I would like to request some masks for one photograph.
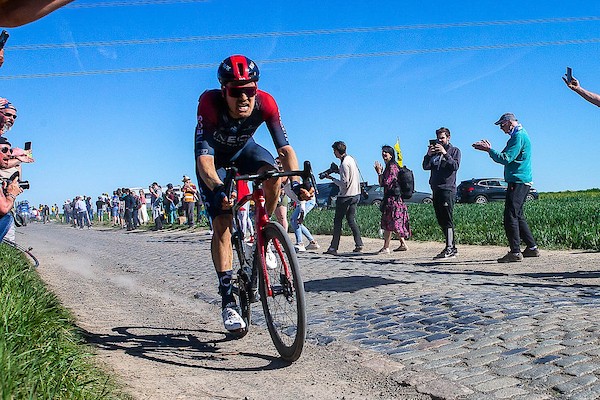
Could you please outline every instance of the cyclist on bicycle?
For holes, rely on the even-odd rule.
[[[265,121],[285,171],[298,170],[298,162],[295,152],[289,143],[285,129],[281,121],[277,104],[271,95],[258,89],[259,69],[255,62],[242,55],[233,55],[222,61],[216,73],[222,88],[204,91],[199,99],[195,144],[196,169],[203,199],[213,223],[213,233],[211,245],[211,254],[218,278],[219,292],[222,298],[222,314],[224,326],[228,331],[235,331],[246,327],[232,292],[232,262],[233,256],[231,239],[232,217],[232,199],[228,198],[224,185],[225,167],[235,164],[241,174],[261,173],[270,170],[275,170],[275,160],[267,150],[256,143],[252,137],[260,125]],[[263,183],[266,210],[271,215],[274,211],[279,197],[280,179],[269,179]],[[304,199],[309,199],[313,194],[300,186],[299,177],[293,177],[292,187]]]

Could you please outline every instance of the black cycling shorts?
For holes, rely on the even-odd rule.
[[[275,162],[274,158],[269,151],[258,145],[251,137],[241,150],[233,154],[215,153],[214,158],[217,173],[221,180],[224,180],[226,173],[225,168],[235,166],[238,170],[239,174],[252,174],[258,172],[259,169],[265,165],[274,167]],[[220,201],[218,205],[213,193],[204,182],[197,171],[196,172],[198,181],[200,185],[200,192],[207,211],[212,219],[219,215],[227,214],[231,214],[232,210],[222,210]]]

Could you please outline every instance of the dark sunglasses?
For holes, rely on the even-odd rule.
[[[233,86],[235,87],[228,87],[226,88],[227,92],[230,97],[239,98],[244,94],[249,98],[253,97],[255,96],[257,92],[257,88],[256,86],[248,87],[237,87]]]
[[[12,155],[13,150],[11,148],[7,147],[3,147],[0,151],[5,154],[10,152]]]
[[[11,114],[4,112],[2,114],[7,117],[13,117],[11,118],[16,119],[17,117],[17,115],[15,114]]]

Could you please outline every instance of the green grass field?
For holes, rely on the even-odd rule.
[[[600,251],[600,189],[587,190],[589,191],[572,192],[542,193],[539,200],[525,203],[525,216],[540,247],[548,249],[583,249]],[[486,204],[457,204],[454,213],[457,237],[460,244],[507,246],[507,242],[502,223],[504,202],[495,202]],[[413,233],[413,240],[443,242],[444,238],[435,218],[433,206],[422,204],[408,204],[411,228]],[[375,238],[379,236],[379,227],[381,214],[378,208],[373,206],[360,206],[357,213],[357,220],[363,236]],[[332,235],[334,210],[315,210],[308,215],[305,224],[313,234]],[[351,235],[348,227],[344,224],[344,235]]]
[[[129,398],[117,389],[106,374],[92,363],[90,353],[83,344],[70,315],[59,303],[56,297],[48,291],[36,273],[18,251],[3,244],[0,247],[0,323],[0,395],[2,399],[122,399]]]

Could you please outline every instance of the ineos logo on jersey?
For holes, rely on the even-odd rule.
[[[202,140],[203,132],[202,116],[200,115],[198,115],[197,119],[198,121],[196,131],[197,140]]]

